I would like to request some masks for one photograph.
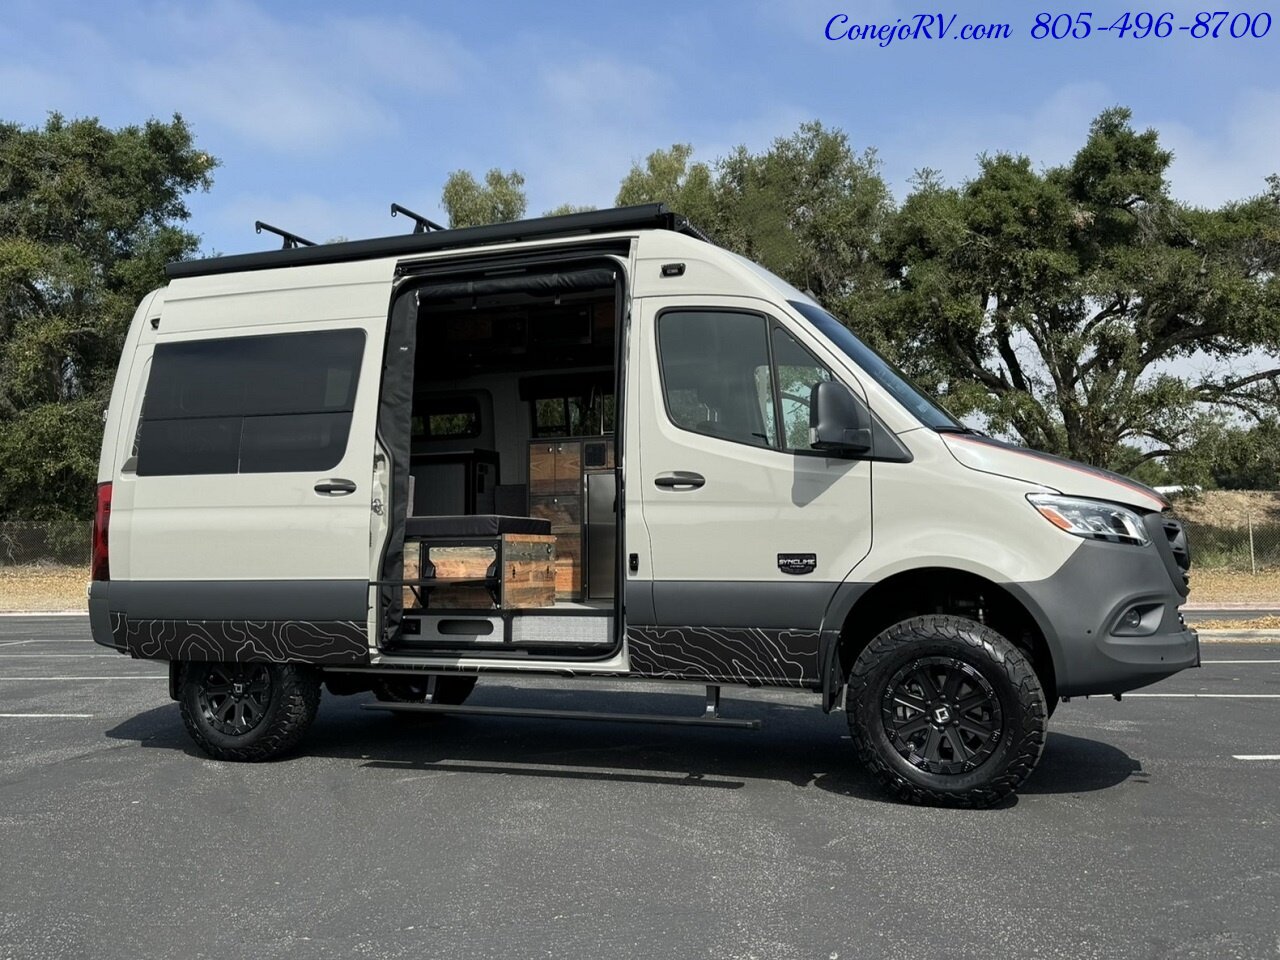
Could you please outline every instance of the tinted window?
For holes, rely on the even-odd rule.
[[[303,333],[245,337],[159,345],[155,349],[142,413],[137,450],[139,475],[190,475],[323,470],[334,466],[343,458],[349,433],[365,334],[357,329]]]
[[[668,311],[658,318],[658,340],[663,383],[668,413],[675,425],[698,433],[757,446],[776,446],[776,432],[771,408],[773,392],[766,322],[761,315],[718,311]]]
[[[784,447],[791,450],[810,450],[810,402],[811,392],[817,383],[833,379],[829,371],[785,331],[775,327],[772,333],[772,342]]]
[[[818,306],[804,301],[793,300],[789,303],[814,325],[831,342],[854,361],[860,368],[896,399],[922,423],[935,429],[949,429],[960,428],[961,424],[908,379],[904,374],[862,341],[837,319]]]
[[[428,398],[422,402],[423,411],[412,418],[412,439],[417,440],[434,440],[467,439],[478,437],[481,432],[481,417],[479,401],[474,397]]]

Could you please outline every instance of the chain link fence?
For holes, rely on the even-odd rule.
[[[1185,521],[1191,551],[1193,568],[1221,569],[1253,573],[1280,570],[1280,523],[1268,521],[1253,522],[1252,518],[1247,518],[1242,526],[1221,526],[1192,521]]]
[[[0,521],[0,566],[68,566],[87,567],[91,560],[92,523],[88,521],[60,521],[46,522]]]

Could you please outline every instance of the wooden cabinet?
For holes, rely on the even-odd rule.
[[[556,597],[563,600],[581,600],[585,595],[584,555],[583,551],[585,510],[585,459],[590,459],[590,469],[612,468],[614,461],[612,438],[531,441],[529,452],[529,470],[530,516],[550,520],[556,541]]]
[[[575,440],[558,440],[554,441],[536,441],[530,444],[529,477],[530,498],[558,494],[581,494],[582,474],[582,442]]]

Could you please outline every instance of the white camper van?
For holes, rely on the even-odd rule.
[[[217,759],[266,760],[296,745],[316,714],[322,686],[332,694],[373,693],[372,709],[545,717],[549,712],[463,704],[478,679],[491,674],[678,681],[706,686],[706,712],[688,717],[557,712],[554,717],[755,726],[717,713],[721,685],[796,687],[828,712],[843,701],[858,756],[898,796],[916,802],[986,805],[1011,793],[1034,769],[1059,698],[1129,691],[1198,664],[1198,639],[1181,618],[1190,561],[1185,537],[1160,494],[1114,474],[1002,443],[965,428],[813,300],[758,266],[710,242],[680,217],[654,205],[306,247],[289,235],[280,251],[170,264],[167,284],[141,302],[129,331],[105,422],[89,601],[94,640],[131,656],[168,661],[171,693],[194,740]]]

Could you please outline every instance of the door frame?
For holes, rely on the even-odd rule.
[[[635,238],[626,237],[555,245],[518,251],[469,253],[419,260],[404,260],[396,266],[388,310],[387,341],[384,345],[384,357],[389,357],[394,346],[392,316],[400,300],[425,281],[458,274],[478,274],[544,267],[608,263],[618,271],[614,282],[615,325],[614,364],[615,411],[614,433],[615,485],[618,498],[614,604],[611,611],[531,610],[531,616],[610,616],[614,617],[613,644],[607,649],[596,648],[575,656],[559,649],[529,657],[526,647],[508,650],[495,649],[415,651],[412,658],[427,665],[434,657],[453,663],[461,659],[481,661],[536,661],[587,664],[617,659],[626,641],[626,611],[625,462],[627,357],[631,326],[631,275],[635,266]],[[386,507],[390,523],[379,549],[377,570],[380,582],[402,579],[403,532],[406,504],[398,504],[394,495],[396,458],[384,439],[379,421],[374,442],[389,459],[393,477]],[[384,587],[372,615],[371,643],[385,652],[388,638],[382,626],[389,608],[399,603],[399,587]],[[378,397],[385,395],[386,363]],[[387,563],[391,558],[398,568],[393,574]]]

